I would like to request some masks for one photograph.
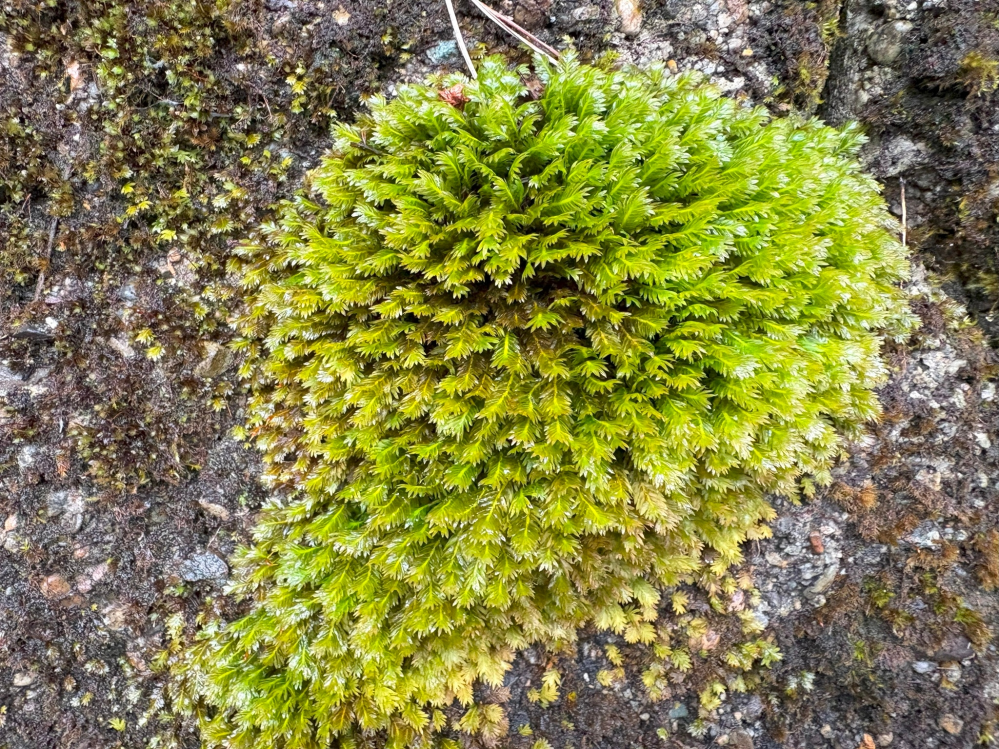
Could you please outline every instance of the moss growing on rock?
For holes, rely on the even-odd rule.
[[[310,192],[287,203],[261,242],[244,247],[241,269],[251,302],[243,324],[254,391],[250,425],[268,461],[267,476],[283,498],[266,508],[254,542],[238,556],[235,591],[254,600],[249,614],[231,625],[211,624],[178,667],[180,706],[197,711],[206,745],[231,747],[410,746],[433,741],[451,702],[472,703],[474,682],[500,683],[514,651],[532,642],[566,644],[588,622],[641,641],[662,595],[678,584],[721,572],[740,558],[740,542],[768,534],[766,492],[789,494],[823,481],[843,442],[879,413],[874,388],[886,375],[879,353],[884,334],[903,335],[911,320],[898,283],[908,265],[878,191],[853,158],[862,136],[809,122],[769,119],[763,110],[743,107],[689,76],[672,77],[665,69],[604,71],[568,59],[552,68],[539,62],[542,92],[534,99],[521,70],[487,59],[476,82],[453,76],[401,89],[394,100],[375,99],[355,125],[339,127],[336,149],[314,173]]]

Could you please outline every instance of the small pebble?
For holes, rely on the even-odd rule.
[[[46,598],[53,599],[59,599],[68,595],[71,589],[69,584],[63,576],[57,574],[53,574],[46,577],[42,582],[40,586],[41,592]]]
[[[592,21],[600,18],[601,10],[599,5],[584,5],[574,9],[571,13],[571,17],[577,21]]]
[[[427,59],[434,65],[440,65],[450,58],[455,57],[458,53],[458,49],[456,41],[452,39],[440,41],[426,52]]]
[[[840,570],[838,565],[834,564],[825,571],[807,591],[814,595],[824,593],[834,582]]]
[[[782,559],[780,555],[772,551],[768,551],[765,555],[766,562],[772,566],[782,568],[786,568],[788,564],[787,561]]]
[[[962,732],[964,723],[963,721],[952,714],[945,714],[939,718],[938,724],[943,730],[952,735],[958,735]]]
[[[108,605],[101,612],[106,626],[115,631],[119,631],[125,628],[128,624],[129,610],[124,604],[115,602]]]
[[[729,734],[730,744],[734,749],[754,749],[754,742],[750,733],[743,729],[738,729]]]
[[[643,19],[641,9],[639,4],[639,0],[616,0],[616,8],[621,20],[620,30],[627,36],[632,37],[638,34],[641,28]]]
[[[824,545],[822,536],[819,531],[812,531],[809,535],[809,541],[813,553],[818,555],[824,553]]]
[[[109,346],[125,359],[129,360],[135,357],[136,355],[135,349],[122,337],[110,337],[108,341]]]
[[[13,677],[13,686],[18,687],[25,687],[31,685],[35,679],[35,674],[25,672],[23,673],[15,673]]]
[[[192,582],[224,578],[228,575],[228,568],[225,562],[214,554],[207,553],[192,556],[181,564],[179,571],[180,575],[185,581]]]
[[[228,521],[230,518],[230,513],[224,506],[201,499],[198,503],[205,512],[224,521]]]
[[[344,9],[342,5],[340,5],[337,11],[332,14],[333,19],[338,25],[343,26],[347,25],[352,15]]]
[[[956,684],[962,679],[962,669],[959,663],[953,661],[949,661],[941,664],[940,670],[943,677],[951,684]]]

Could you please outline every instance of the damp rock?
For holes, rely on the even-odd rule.
[[[957,634],[952,634],[945,637],[939,648],[931,654],[931,659],[938,662],[949,661],[962,661],[974,656],[974,651],[970,641],[967,637]]]
[[[65,511],[68,500],[69,492],[64,490],[50,493],[46,502],[46,512],[49,518],[56,517],[60,515]]]
[[[882,179],[887,179],[898,175],[925,160],[925,145],[914,141],[904,135],[899,135],[885,140],[881,145],[876,162],[870,166],[875,174]],[[926,375],[931,376],[935,374],[932,370]],[[935,359],[929,363],[932,365],[937,363]]]
[[[741,712],[745,721],[754,722],[762,715],[763,709],[762,699],[757,695],[751,695],[741,708]]]
[[[109,345],[109,346],[117,352],[123,359],[130,360],[136,356],[135,350],[124,338],[112,337],[107,340]]]
[[[621,32],[630,37],[636,36],[641,29],[643,18],[639,0],[616,0],[615,5],[620,21],[620,28]]]
[[[817,596],[827,590],[834,582],[839,572],[839,565],[833,565],[824,572],[807,591],[810,595]]]
[[[197,366],[194,371],[195,376],[206,379],[216,377],[221,374],[231,365],[233,358],[232,352],[226,347],[214,342],[206,342],[205,347],[206,355]]]
[[[74,534],[82,528],[84,518],[85,502],[83,495],[77,490],[62,490],[50,493],[46,502],[46,511],[48,516],[52,518],[61,516],[60,525],[67,533]]]
[[[584,5],[574,9],[571,13],[571,18],[575,21],[583,22],[596,20],[600,18],[601,14],[600,6],[596,5]]]
[[[872,34],[867,44],[867,52],[876,63],[883,65],[890,65],[895,62],[902,53],[904,40],[913,27],[912,23],[902,20],[896,20],[882,26]]]
[[[75,505],[78,497],[78,493],[65,490],[58,490],[50,493],[46,500],[46,512],[48,517],[52,518],[61,515],[69,509],[71,505]]]
[[[15,329],[12,335],[16,339],[26,340],[36,342],[50,342],[55,340],[55,335],[53,329],[57,324],[51,327],[47,324],[31,323],[26,323]]]
[[[76,278],[68,277],[60,284],[51,289],[46,295],[44,299],[45,303],[49,305],[57,305],[80,300],[84,295],[85,288]]]
[[[752,736],[745,730],[739,729],[729,734],[729,746],[733,747],[733,749],[754,749],[754,742]]]
[[[22,542],[20,538],[15,534],[11,532],[5,532],[4,534],[0,534],[0,538],[2,538],[2,543],[3,549],[10,553],[17,553],[21,550]]]
[[[669,712],[668,715],[670,719],[675,720],[686,718],[689,714],[688,708],[682,703],[677,702]]]
[[[41,451],[39,447],[35,445],[26,445],[17,452],[16,460],[19,468],[23,473],[32,469],[36,466]]]
[[[529,30],[538,30],[547,24],[551,8],[551,0],[517,0],[513,9],[513,20],[522,27]]]
[[[193,582],[225,578],[228,574],[228,566],[223,560],[214,554],[206,553],[192,556],[180,564],[179,573],[184,581]]]
[[[855,562],[859,565],[873,565],[879,562],[883,556],[887,553],[888,549],[887,545],[877,544],[866,546],[858,551],[855,557]]]
[[[441,65],[448,60],[456,57],[458,53],[458,49],[456,41],[452,39],[439,41],[425,53],[428,59],[433,65]]]
[[[69,594],[71,589],[69,584],[63,576],[56,574],[50,574],[42,582],[40,586],[40,590],[45,597],[52,600],[57,600],[65,597]]]
[[[794,522],[791,517],[781,516],[773,523],[773,529],[774,535],[781,537],[790,537],[794,532]]]
[[[35,675],[29,672],[19,672],[14,674],[12,682],[14,687],[21,688],[29,686],[35,681]]]
[[[0,396],[7,395],[22,385],[22,378],[4,365],[0,365]]]
[[[962,679],[963,671],[959,663],[952,661],[948,661],[941,664],[940,668],[941,676],[944,679],[952,685],[957,683]]]
[[[124,629],[128,626],[129,610],[127,606],[121,603],[116,602],[108,605],[101,612],[105,625],[110,629],[114,631],[119,631]]]
[[[76,580],[76,587],[78,591],[85,594],[90,592],[96,584],[105,578],[110,573],[110,566],[106,563],[100,563],[100,564],[90,567]]]
[[[920,548],[927,549],[935,548],[939,543],[941,539],[941,534],[935,523],[927,520],[922,523],[907,536],[905,537],[907,541]]]
[[[138,299],[138,294],[135,283],[130,281],[120,287],[117,292],[117,297],[129,306],[135,303]]]

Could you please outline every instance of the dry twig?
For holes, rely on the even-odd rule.
[[[492,9],[479,0],[470,0],[478,10],[508,33],[516,38],[536,53],[545,56],[552,62],[556,62],[560,56],[557,50],[542,41],[518,25],[510,18]]]
[[[904,178],[900,178],[901,198],[901,221],[902,225],[901,230],[901,239],[903,247],[907,247],[907,217],[905,191],[905,182]]]
[[[537,54],[547,57],[551,62],[557,62],[560,56],[557,50],[539,39],[517,24],[510,18],[494,10],[479,0],[471,0],[474,6],[490,20]],[[445,0],[452,25],[456,41],[472,78],[476,78],[477,74],[465,44],[453,5],[453,0]]]
[[[469,70],[472,79],[477,78],[477,74],[466,47],[457,18],[454,8],[452,0],[445,0],[457,43],[466,64]]]
[[[44,282],[46,269],[50,260],[55,236],[59,220],[58,218],[54,218],[51,224],[44,259],[44,263],[42,267],[36,283],[36,287],[34,297],[34,301],[38,301],[40,297]]]

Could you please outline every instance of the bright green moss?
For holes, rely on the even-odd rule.
[[[336,150],[312,176],[311,192],[288,203],[262,243],[242,249],[251,309],[243,322],[253,383],[252,428],[268,460],[268,477],[286,498],[266,509],[252,548],[240,552],[235,590],[256,602],[247,617],[225,627],[210,626],[181,669],[183,705],[199,711],[205,744],[240,748],[410,745],[425,739],[445,719],[438,706],[472,699],[473,681],[500,682],[514,650],[531,642],[563,643],[587,622],[622,632],[655,618],[661,593],[739,561],[741,541],[767,535],[767,492],[795,493],[800,480],[824,482],[843,441],[879,413],[874,387],[883,381],[882,334],[903,334],[911,320],[898,283],[908,265],[875,184],[853,158],[862,137],[809,122],[771,121],[763,110],[745,108],[689,76],[672,77],[662,68],[608,72],[567,60],[554,69],[539,63],[544,92],[534,101],[517,71],[492,58],[482,64],[478,82],[451,75],[434,85],[403,87],[391,103],[377,98],[356,125],[340,127]]]

